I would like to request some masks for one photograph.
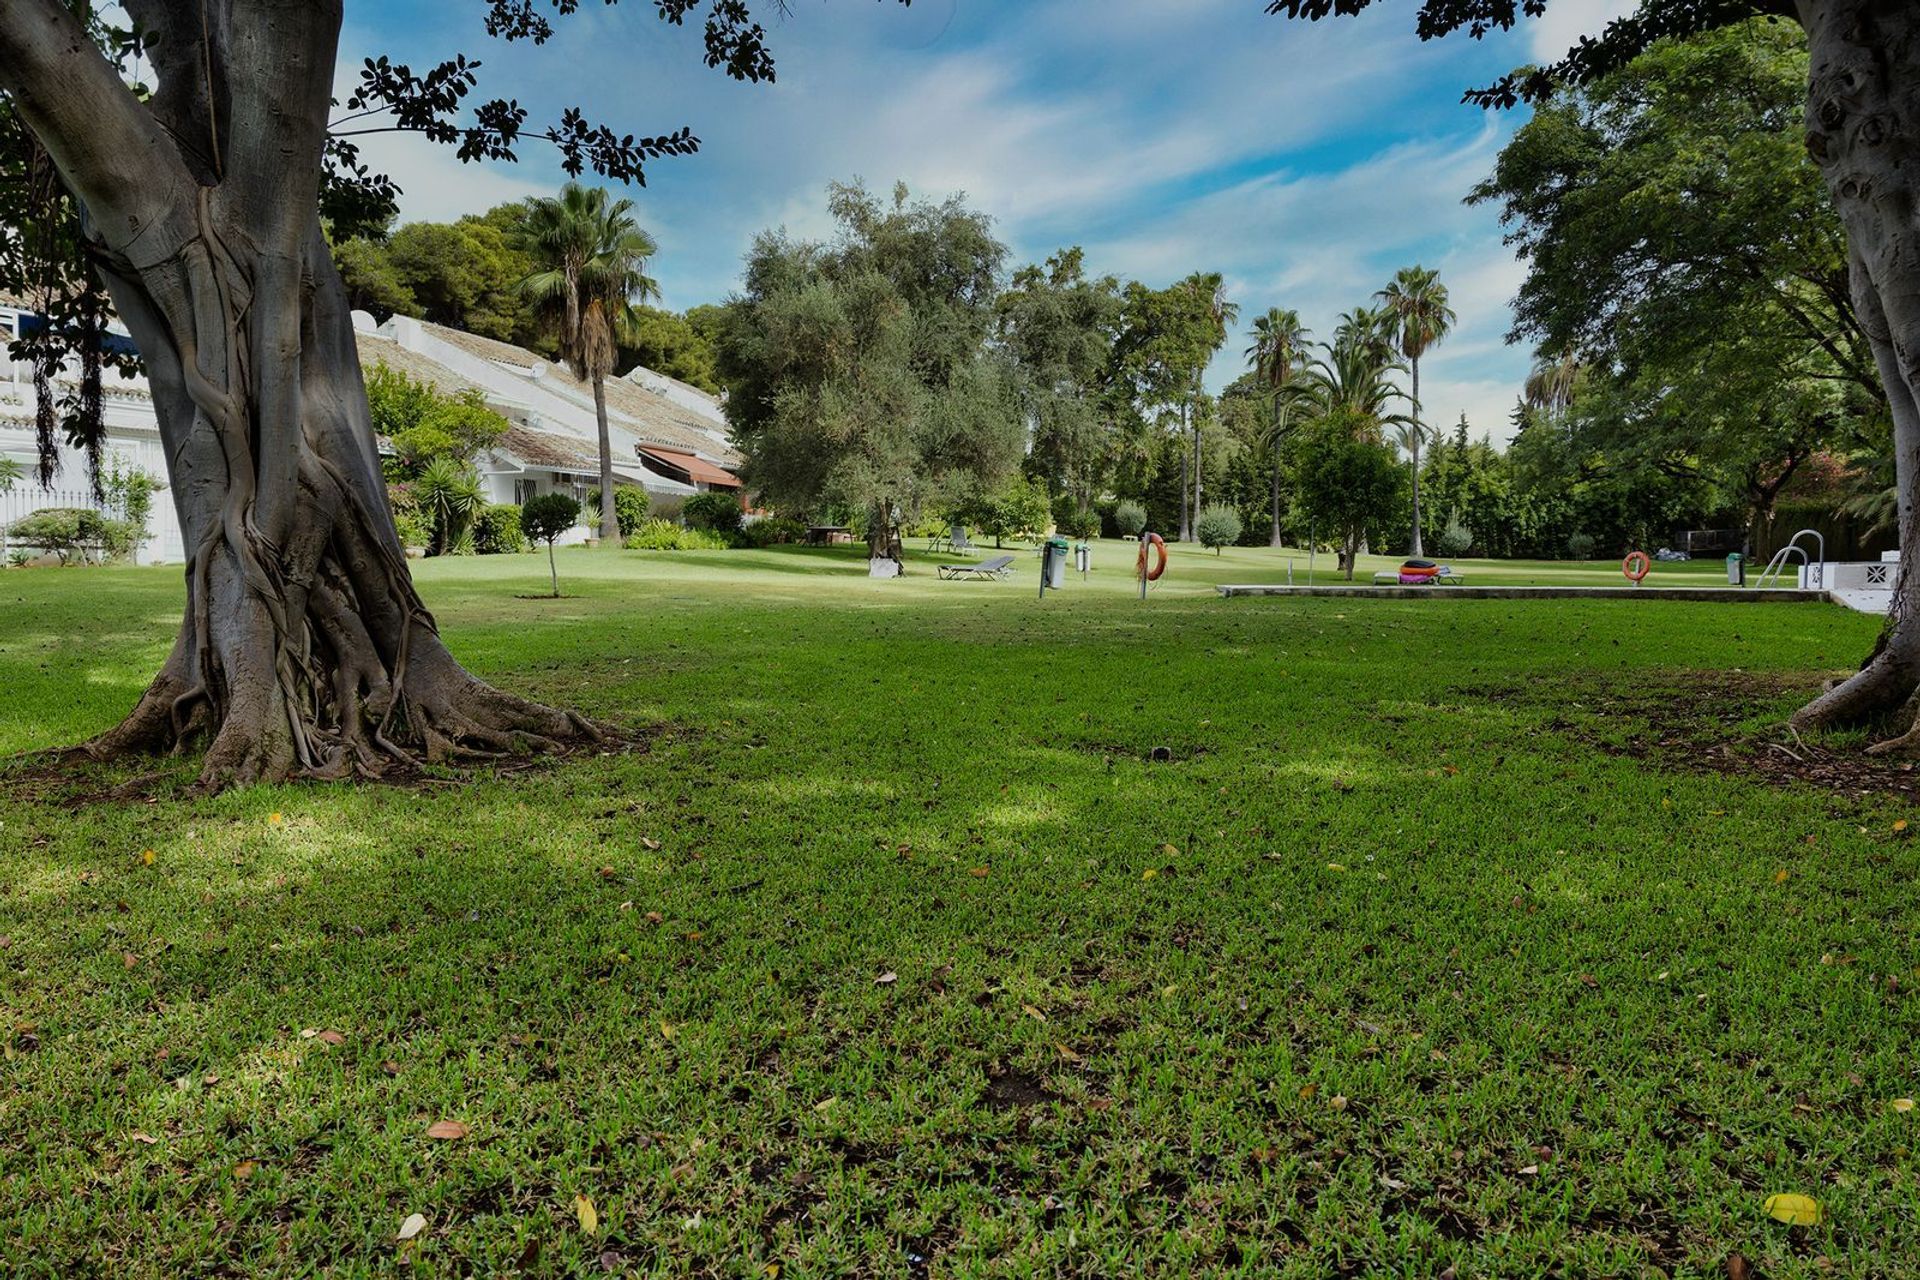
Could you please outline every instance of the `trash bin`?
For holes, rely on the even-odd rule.
[[[1075,568],[1085,577],[1090,568],[1090,548],[1088,543],[1083,541],[1076,544],[1074,549],[1075,559]]]
[[[1741,553],[1736,552],[1727,555],[1726,562],[1728,581],[1730,585],[1739,586],[1744,586],[1744,559]]]
[[[1043,548],[1043,576],[1047,589],[1060,589],[1064,584],[1069,543],[1064,537],[1054,536],[1048,538]]]

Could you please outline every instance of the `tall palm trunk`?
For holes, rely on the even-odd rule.
[[[600,491],[600,536],[604,544],[618,545],[619,533],[612,466],[610,430],[606,405],[604,375],[593,378],[593,386],[598,436]]]
[[[1187,542],[1192,540],[1189,502],[1191,495],[1188,485],[1190,477],[1189,472],[1191,458],[1184,439],[1181,442],[1181,514],[1178,541]],[[1186,411],[1188,418],[1192,418],[1190,404]]]
[[[1270,547],[1277,548],[1283,546],[1283,537],[1281,523],[1281,473],[1279,460],[1276,453],[1272,475],[1272,518],[1270,538]]]
[[[1415,356],[1411,361],[1411,371],[1414,427],[1411,449],[1412,473],[1412,511],[1411,556],[1423,557],[1422,521],[1420,499],[1420,446],[1422,438],[1421,411],[1419,380],[1419,359]]]

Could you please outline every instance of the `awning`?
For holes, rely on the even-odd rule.
[[[694,482],[704,483],[714,487],[737,490],[741,483],[737,476],[693,453],[654,446],[639,446],[638,451],[643,457],[669,469],[684,473]]]

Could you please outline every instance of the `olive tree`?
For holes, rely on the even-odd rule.
[[[1861,670],[1797,712],[1793,720],[1803,728],[1854,726],[1894,718],[1897,732],[1873,750],[1920,749],[1920,574],[1912,571],[1920,553],[1920,314],[1920,166],[1920,5],[1910,0],[1643,0],[1637,11],[1584,38],[1556,64],[1523,68],[1467,94],[1468,100],[1493,108],[1544,100],[1563,84],[1587,84],[1622,68],[1658,41],[1761,18],[1797,21],[1806,33],[1810,57],[1804,129],[1807,153],[1819,169],[1847,235],[1851,299],[1887,395],[1893,429],[1902,566],[1886,628]],[[1511,28],[1522,14],[1537,17],[1562,0],[1422,0],[1415,24],[1422,39]],[[1375,0],[1268,0],[1268,13],[1310,19],[1360,13]]]
[[[692,152],[699,144],[687,128],[649,139],[618,134],[570,109],[542,128],[511,98],[470,102],[480,64],[461,53],[423,70],[372,58],[336,119],[332,94],[344,0],[125,0],[113,7],[59,0],[13,0],[0,13],[0,164],[7,170],[0,220],[33,233],[7,237],[0,255],[0,287],[26,292],[53,322],[14,353],[33,362],[44,390],[63,361],[78,358],[83,374],[65,426],[71,441],[97,450],[106,318],[110,308],[130,330],[149,380],[188,556],[184,618],[172,653],[126,721],[87,745],[94,757],[168,749],[207,736],[202,782],[213,787],[293,776],[379,775],[392,763],[588,738],[596,732],[584,719],[489,687],[454,660],[413,587],[384,492],[346,294],[322,229],[348,236],[392,218],[395,186],[359,161],[354,134],[405,129],[457,147],[462,160],[509,160],[531,139],[557,146],[566,171],[637,182],[649,160]],[[771,79],[773,62],[746,0],[656,0],[660,18],[678,24],[704,13],[706,62],[746,81]],[[466,0],[490,37],[543,43],[579,0]],[[54,412],[42,394],[42,457],[55,449]],[[137,67],[152,83],[129,83]]]

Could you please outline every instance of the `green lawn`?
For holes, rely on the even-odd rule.
[[[1283,553],[1184,551],[1147,604],[1132,597],[1130,548],[1101,544],[1094,579],[1037,602],[1030,553],[1007,584],[866,580],[859,552],[561,553],[563,600],[544,600],[546,557],[427,562],[417,574],[456,654],[502,685],[656,733],[648,750],[414,790],[309,785],[195,797],[192,760],[51,779],[35,760],[0,768],[0,1274],[27,1276],[503,1275],[1089,1275],[1724,1277],[1736,1251],[1768,1278],[1916,1274],[1919,1113],[1892,1104],[1919,1094],[1920,860],[1896,802],[1689,770],[1658,716],[1673,698],[1721,711],[1703,731],[1755,743],[1825,675],[1858,662],[1877,622],[1830,606],[1650,602],[1219,600],[1213,582],[1284,580]],[[177,569],[0,572],[0,755],[72,742],[111,724],[164,656],[177,615]],[[1776,1224],[1762,1206],[1774,1191],[1815,1195],[1831,1216],[1814,1228]],[[1600,566],[1505,566],[1505,580],[1621,580]],[[1600,704],[1627,695],[1654,727],[1605,723]],[[1655,579],[1724,577],[1719,562],[1655,569]]]

